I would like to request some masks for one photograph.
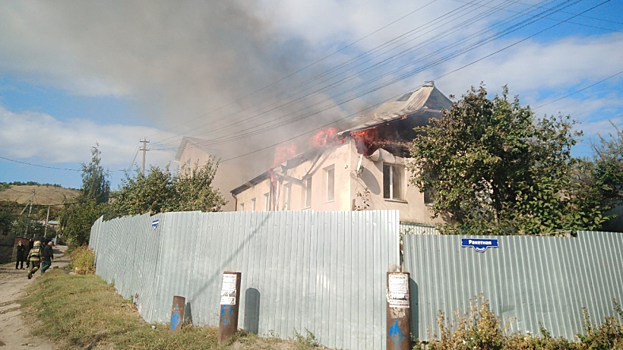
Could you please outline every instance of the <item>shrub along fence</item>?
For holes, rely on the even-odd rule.
[[[242,272],[239,312],[239,326],[251,332],[288,339],[296,333],[312,332],[320,343],[333,348],[356,349],[386,349],[386,276],[389,266],[399,264],[399,220],[397,211],[330,212],[288,211],[283,212],[240,212],[218,213],[185,212],[120,218],[109,221],[98,220],[91,229],[90,246],[96,253],[96,273],[109,283],[113,283],[119,294],[127,298],[134,298],[139,312],[148,323],[168,323],[171,318],[171,304],[174,296],[186,297],[185,311],[194,324],[218,326],[223,271]]]

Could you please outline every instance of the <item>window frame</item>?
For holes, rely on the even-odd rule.
[[[324,169],[325,179],[325,188],[326,202],[333,202],[335,199],[335,169],[334,165],[330,165],[332,166],[327,167]]]
[[[304,193],[303,200],[303,207],[306,208],[310,208],[312,204],[312,188],[313,184],[312,177],[307,177],[304,182],[304,186],[303,189]]]
[[[264,210],[266,211],[270,211],[270,192],[265,192],[263,196],[264,196]]]
[[[383,167],[382,171],[383,177],[383,199],[391,201],[405,201],[405,169],[402,165],[394,163],[383,163]],[[389,174],[385,171],[389,168]],[[385,183],[389,180],[388,184]]]

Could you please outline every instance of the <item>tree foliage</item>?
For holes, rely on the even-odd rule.
[[[98,146],[92,147],[92,157],[91,162],[87,165],[82,163],[82,187],[81,191],[84,198],[94,199],[97,204],[109,202],[108,201],[110,194],[110,183],[108,179],[109,175],[100,164],[101,162],[101,152],[99,151]]]
[[[413,158],[410,167],[413,174],[411,181],[422,191],[429,191],[436,197],[432,208],[434,215],[443,217],[448,223],[444,230],[449,233],[482,234],[542,234],[566,230],[597,229],[606,219],[603,215],[604,210],[591,187],[574,180],[573,175],[579,164],[570,154],[572,147],[581,133],[573,131],[574,122],[567,116],[536,118],[530,108],[521,106],[518,98],[508,99],[508,89],[504,86],[503,95],[488,100],[485,87],[481,85],[479,89],[473,88],[438,119],[432,119],[428,125],[414,129],[418,134],[414,140],[411,152]]]
[[[19,217],[18,210],[17,211],[18,202],[0,201],[0,233],[4,235],[8,235],[12,231],[15,220]]]
[[[619,130],[611,121],[611,124],[617,133],[611,133],[606,137],[598,135],[600,143],[593,145],[594,157],[593,161],[595,166],[593,170],[593,175],[604,197],[615,202],[620,202],[623,198],[623,131]]]
[[[110,183],[108,179],[109,175],[101,165],[101,153],[96,145],[92,150],[92,157],[91,161],[88,165],[82,164],[82,182],[81,195],[71,203],[67,202],[60,214],[60,227],[62,235],[71,243],[77,245],[88,243],[91,227],[97,219],[108,211],[108,200],[110,196]]]
[[[203,167],[196,166],[190,173],[174,176],[169,170],[168,166],[164,169],[152,166],[146,176],[137,170],[134,178],[127,174],[120,189],[113,194],[112,211],[116,216],[131,215],[137,215],[147,213],[155,214],[163,212],[180,211],[197,211],[212,212],[220,210],[225,201],[220,193],[211,186],[218,167],[218,162],[211,158]]]
[[[73,245],[80,246],[88,243],[90,236],[90,230],[95,221],[101,216],[106,214],[108,209],[108,203],[98,203],[93,199],[85,197],[79,197],[78,203],[66,204],[62,212],[60,221],[61,233],[65,239],[69,241]]]

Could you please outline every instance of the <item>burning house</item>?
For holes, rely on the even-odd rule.
[[[427,204],[427,196],[409,183],[409,175],[405,166],[408,161],[410,142],[415,138],[414,127],[425,125],[429,119],[440,116],[441,110],[451,108],[451,101],[438,90],[431,81],[415,91],[407,94],[394,101],[386,102],[369,114],[356,117],[345,130],[329,129],[320,131],[305,144],[286,144],[275,149],[275,162],[268,170],[231,190],[235,210],[245,211],[298,210],[335,211],[399,209],[401,221],[433,224]]]

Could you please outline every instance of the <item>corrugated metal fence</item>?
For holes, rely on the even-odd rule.
[[[309,329],[324,346],[349,349],[385,349],[385,286],[388,267],[399,262],[399,220],[397,211],[332,212],[292,211],[288,212],[247,212],[213,213],[187,212],[120,218],[105,222],[100,219],[92,227],[90,245],[96,252],[97,274],[110,283],[114,282],[117,292],[125,297],[137,295],[139,312],[148,322],[165,323],[169,321],[173,295],[185,296],[194,324],[218,326],[223,271],[238,271],[242,273],[239,326],[262,335],[272,334],[282,338],[292,337],[295,331],[303,334]]]
[[[482,293],[489,300],[492,311],[504,320],[513,317],[512,330],[540,335],[540,323],[555,337],[562,336],[573,341],[576,334],[582,333],[583,306],[589,310],[591,321],[601,323],[605,317],[615,314],[612,299],[623,302],[623,234],[607,232],[579,232],[577,237],[485,237],[498,239],[499,248],[489,248],[483,253],[476,252],[471,248],[461,248],[461,239],[469,237],[450,236],[404,235],[403,242],[405,269],[411,273],[411,315],[412,335],[422,340],[429,340],[428,329],[439,332],[436,323],[438,309],[444,311],[447,319],[452,317],[453,311],[460,309],[464,312],[469,310],[469,300]]]

